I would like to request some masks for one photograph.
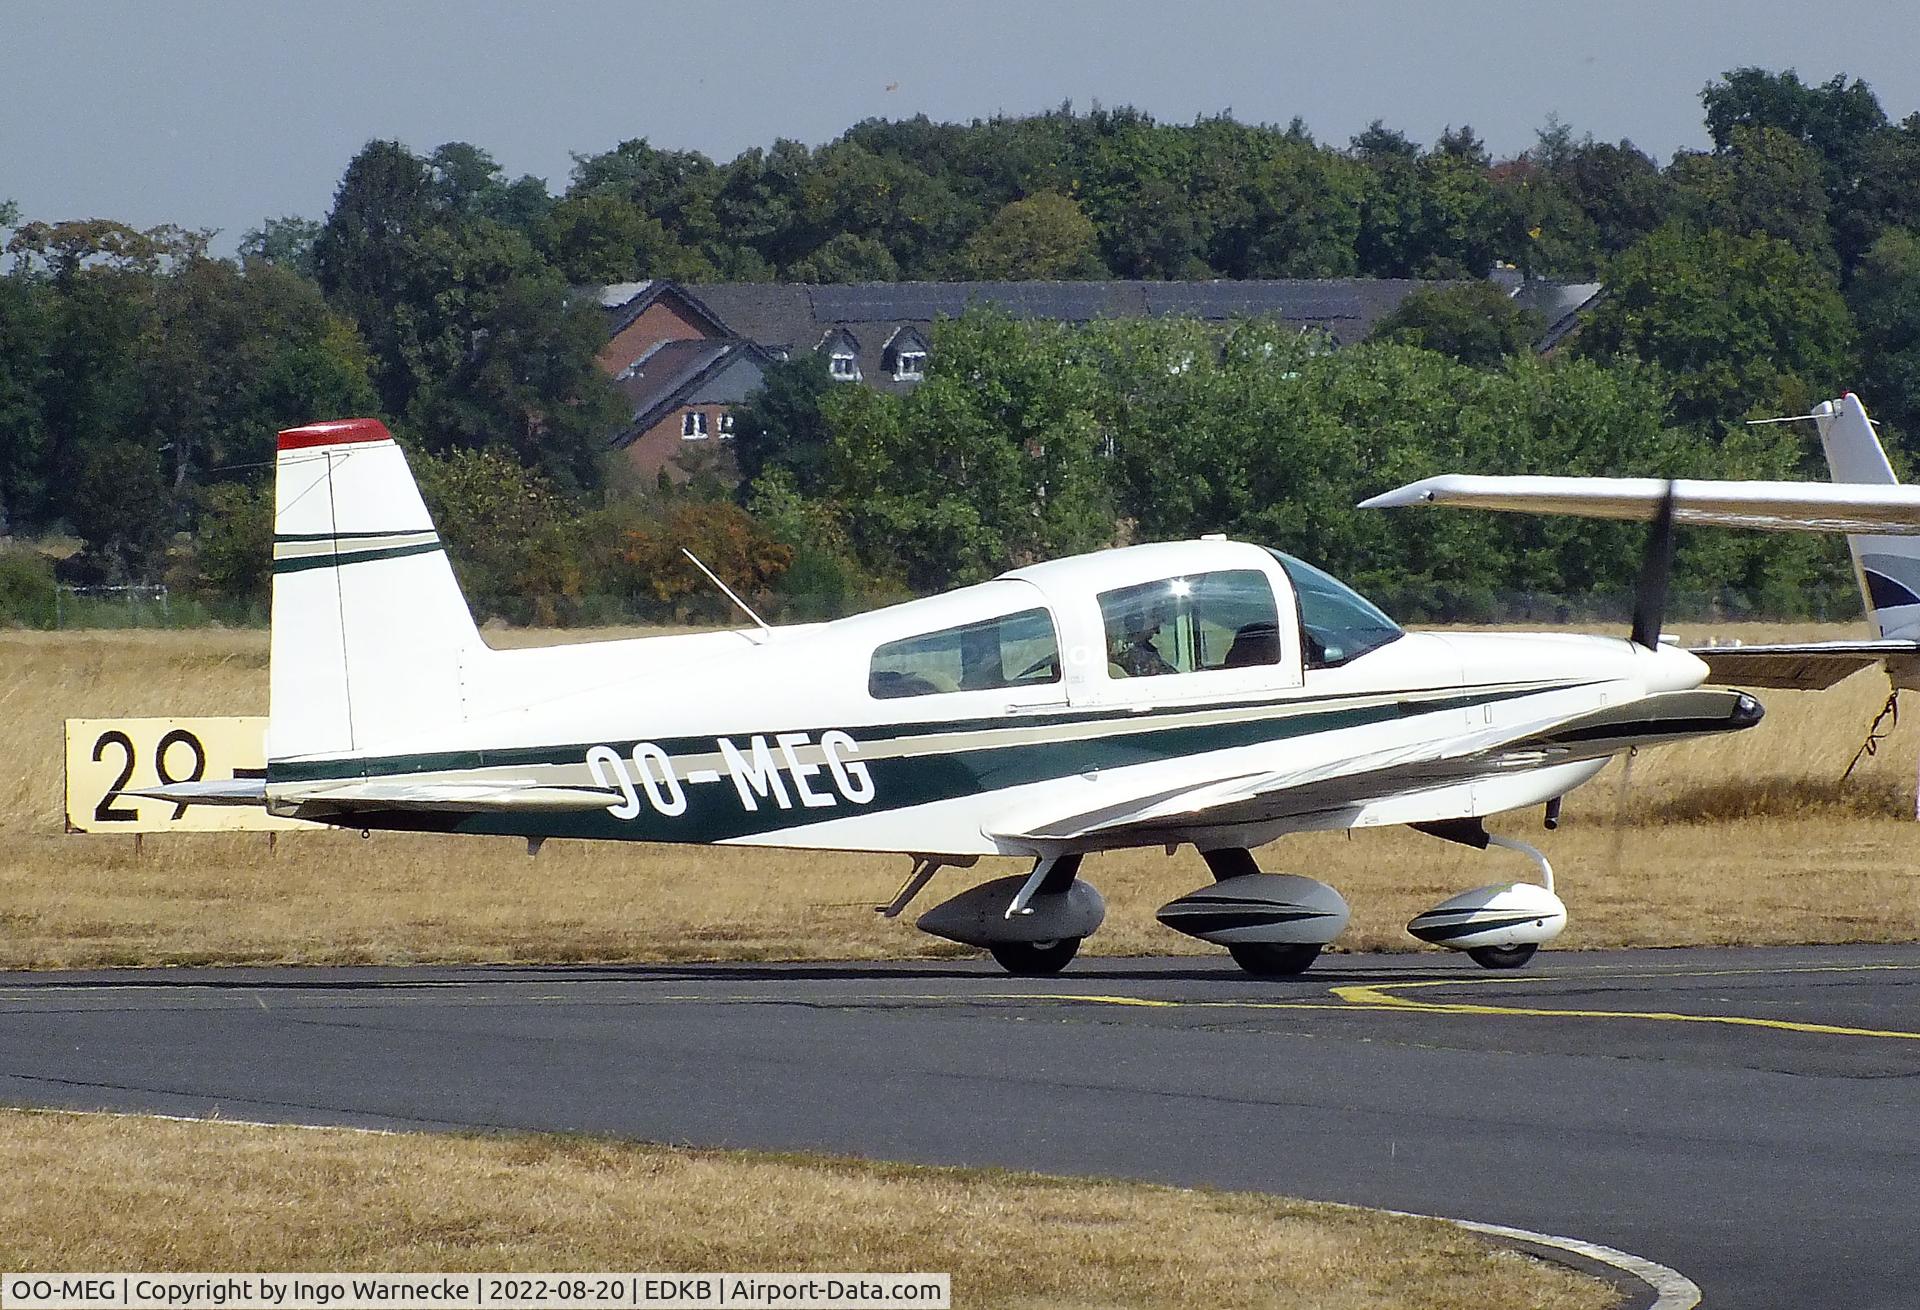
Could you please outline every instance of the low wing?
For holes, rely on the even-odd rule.
[[[1860,670],[1895,658],[1920,656],[1920,642],[1908,640],[1874,640],[1730,646],[1697,647],[1690,651],[1709,665],[1709,681],[1749,687],[1819,690],[1832,686]]]
[[[1361,502],[1361,509],[1432,505],[1629,520],[1653,520],[1671,484],[1677,523],[1769,530],[1920,535],[1920,486],[1800,482],[1734,481],[1643,478],[1443,475],[1412,483]]]
[[[568,812],[597,810],[619,802],[621,794],[611,789],[551,785],[523,779],[487,779],[483,781],[434,783],[399,780],[356,781],[319,786],[299,793],[292,816],[317,818],[363,810],[400,810],[484,813]],[[128,790],[128,794],[177,804],[268,805],[266,786],[262,779],[238,779],[217,782],[183,783]]]
[[[994,835],[1017,841],[1053,842],[1136,837],[1194,827],[1256,824],[1359,807],[1378,801],[1462,782],[1612,755],[1629,747],[1727,731],[1757,723],[1762,710],[1750,696],[1731,690],[1710,689],[1656,694],[1625,705],[1507,727],[1295,769],[1250,772],[1117,800],[1094,810],[1065,814]]]

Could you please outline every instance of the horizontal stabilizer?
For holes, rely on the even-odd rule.
[[[1691,652],[1708,664],[1710,682],[1748,687],[1818,690],[1833,686],[1855,672],[1895,658],[1920,656],[1920,642],[1904,640],[1878,640],[1705,647],[1693,648]]]
[[[260,807],[266,804],[265,785],[263,778],[234,778],[225,780],[186,781],[145,788],[138,787],[126,788],[125,795],[183,805],[249,806]]]
[[[1768,530],[1920,535],[1920,486],[1843,484],[1803,482],[1591,477],[1443,475],[1412,483],[1361,502],[1360,508],[1438,505],[1512,512],[1548,513],[1593,518],[1648,521],[1655,519],[1670,484],[1673,490],[1675,523]]]
[[[413,782],[401,780],[373,780],[324,785],[295,792],[276,791],[275,807],[296,806],[300,815],[361,810],[402,810],[476,813],[586,812],[621,803],[621,793],[613,789],[548,785],[528,780],[491,780],[452,782]]]

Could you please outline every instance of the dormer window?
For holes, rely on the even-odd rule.
[[[708,438],[708,419],[705,411],[689,410],[683,414],[682,434],[683,440],[698,440]]]
[[[925,377],[928,346],[925,337],[913,325],[903,325],[890,336],[882,348],[881,363],[895,381],[919,381]]]
[[[858,360],[860,342],[846,327],[834,327],[824,334],[815,350],[827,356],[830,379],[836,382],[860,381],[862,375]]]

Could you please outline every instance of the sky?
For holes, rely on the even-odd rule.
[[[1706,143],[1698,92],[1726,69],[1753,64],[1822,82],[1839,71],[1867,81],[1895,120],[1920,109],[1920,8],[1910,0],[1585,0],[1321,0],[1309,5],[1280,0],[950,0],[944,4],[505,3],[500,0],[329,0],[325,3],[89,0],[33,4],[0,2],[0,198],[17,201],[27,219],[103,218],[219,229],[213,249],[225,253],[267,216],[324,217],[345,164],[368,139],[397,138],[423,154],[444,141],[467,140],[489,151],[512,176],[530,173],[563,190],[576,153],[598,153],[631,136],[724,159],[782,136],[819,145],[865,117],[963,119],[1074,104],[1132,105],[1170,122],[1228,110],[1241,121],[1284,123],[1299,115],[1321,141],[1342,144],[1376,118],[1424,143],[1450,125],[1471,124],[1498,157],[1523,151],[1550,115],[1602,140],[1630,139],[1659,160]]]

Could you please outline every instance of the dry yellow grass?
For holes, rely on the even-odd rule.
[[[888,958],[950,954],[955,949],[871,913],[904,874],[903,858],[554,842],[532,861],[516,840],[304,833],[283,838],[271,859],[262,836],[181,836],[149,840],[138,858],[129,838],[61,834],[61,720],[73,716],[266,712],[265,635],[257,632],[0,634],[8,682],[0,697],[0,730],[13,745],[0,776],[0,967],[264,961],[335,962]],[[1920,724],[1903,729],[1844,786],[1838,780],[1886,691],[1871,672],[1824,693],[1766,692],[1767,721],[1742,736],[1648,752],[1637,761],[1625,825],[1617,826],[1618,766],[1570,798],[1561,831],[1542,836],[1573,916],[1562,946],[1920,940],[1920,825],[1911,820]],[[1399,830],[1290,838],[1261,853],[1266,867],[1324,878],[1347,894],[1356,916],[1341,945],[1352,949],[1413,948],[1404,921],[1454,891],[1530,873],[1517,855],[1475,852]],[[1086,871],[1109,899],[1109,922],[1088,949],[1115,954],[1211,951],[1154,923],[1156,906],[1208,880],[1197,856],[1146,851],[1099,856]],[[987,860],[973,870],[942,872],[920,904],[1021,865]],[[1751,640],[1849,632],[1835,627],[1718,631]],[[1499,819],[1502,831],[1539,833],[1535,813]]]
[[[389,1135],[0,1110],[0,1149],[12,1186],[0,1186],[0,1268],[47,1270],[622,1270],[949,1271],[956,1305],[971,1307],[1147,1307],[1212,1305],[1414,1310],[1598,1310],[1616,1301],[1604,1283],[1488,1245],[1448,1225],[1273,1197],[1005,1173],[665,1148],[578,1138]]]

